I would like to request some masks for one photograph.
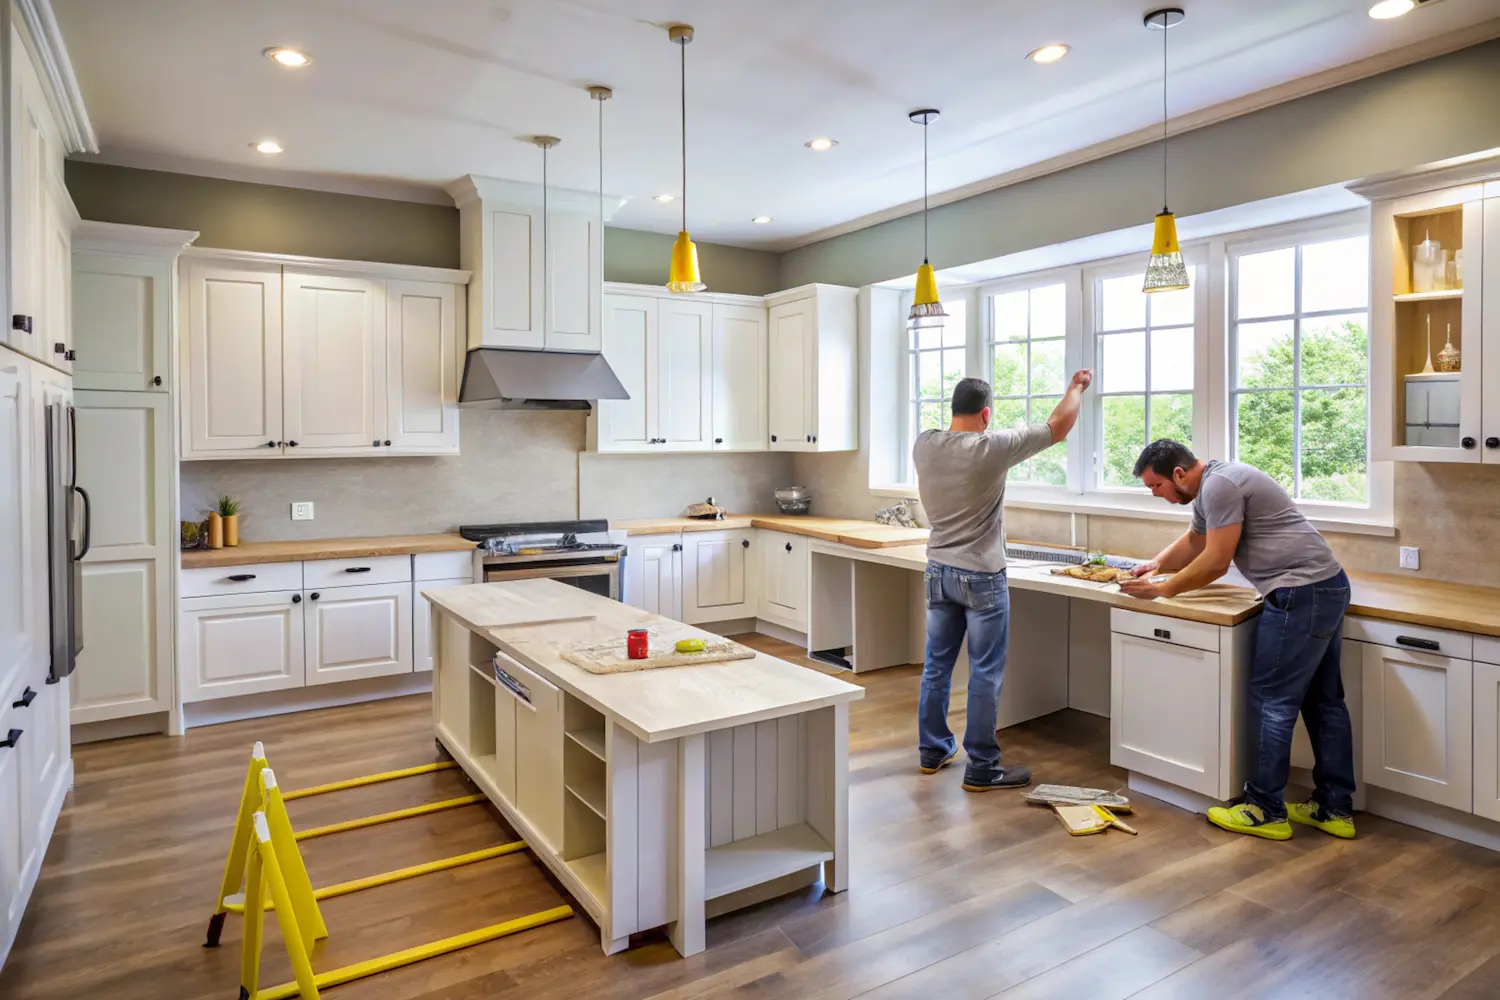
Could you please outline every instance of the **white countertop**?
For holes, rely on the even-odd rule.
[[[592,674],[561,658],[561,651],[576,644],[601,642],[620,637],[630,628],[655,626],[663,638],[719,638],[711,633],[551,580],[543,579],[473,585],[426,591],[426,596],[436,606],[550,682],[605,714],[644,742],[656,742],[802,713],[864,697],[864,688],[760,652],[754,659],[603,675]],[[492,628],[496,596],[505,595],[510,606],[529,605],[538,620],[588,614],[592,619]]]

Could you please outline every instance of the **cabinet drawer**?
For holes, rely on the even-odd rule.
[[[1475,658],[1474,637],[1469,634],[1424,626],[1352,617],[1346,617],[1343,632],[1346,638],[1388,647],[1402,648],[1420,652],[1467,660]]]
[[[510,695],[524,707],[552,712],[561,712],[561,693],[559,689],[504,652],[497,650],[495,654],[496,678],[501,693]]]
[[[1111,610],[1111,631],[1117,633],[1165,642],[1211,652],[1220,652],[1220,630],[1218,626],[1115,608]]]
[[[186,569],[182,571],[180,594],[182,598],[301,590],[303,583],[303,564],[299,562],[285,562],[222,567]]]
[[[410,582],[412,578],[411,557],[406,555],[350,559],[336,559],[307,561],[303,563],[303,588],[309,590],[346,586],[359,586],[391,583]]]
[[[1475,636],[1473,640],[1474,644],[1473,659],[1477,661],[1492,664],[1500,664],[1500,639],[1486,636]]]
[[[426,553],[416,554],[413,559],[414,567],[414,579],[418,581],[450,580],[462,577],[467,578],[464,582],[471,582],[474,573],[473,552],[468,550],[456,552]]]

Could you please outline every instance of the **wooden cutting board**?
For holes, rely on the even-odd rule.
[[[606,674],[640,671],[664,667],[697,665],[755,658],[755,651],[731,640],[706,640],[704,650],[691,653],[676,653],[674,638],[654,633],[650,634],[650,645],[647,658],[632,659],[627,656],[627,641],[622,637],[601,643],[585,644],[562,650],[562,658],[591,673]]]

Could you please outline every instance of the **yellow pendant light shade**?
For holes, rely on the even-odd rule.
[[[1183,290],[1189,287],[1189,280],[1185,263],[1180,252],[1173,213],[1165,211],[1155,217],[1155,231],[1151,256],[1144,281],[1143,291],[1148,293]]]
[[[908,329],[925,329],[942,327],[948,316],[939,299],[935,273],[928,259],[928,167],[927,126],[938,119],[940,113],[933,109],[920,109],[909,114],[909,120],[923,126],[924,205],[923,210],[924,244],[924,262],[918,269],[913,299],[908,318]]]
[[[685,71],[685,46],[693,40],[694,32],[692,27],[685,25],[674,25],[668,29],[669,39],[680,47],[681,52],[682,146],[682,226],[673,245],[667,287],[672,293],[690,293],[704,291],[707,286],[701,279],[697,250],[687,229],[687,213],[686,84]]]

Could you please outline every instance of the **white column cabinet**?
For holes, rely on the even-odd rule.
[[[658,451],[705,451],[710,447],[712,412],[712,306],[705,302],[665,299],[659,302],[659,323],[655,363],[648,369],[648,398],[654,405]],[[649,384],[654,374],[654,390]]]
[[[805,299],[770,308],[769,314],[769,430],[771,451],[813,451],[812,433],[816,386],[812,378],[814,324],[812,303]]]
[[[76,250],[73,259],[73,333],[79,357],[74,365],[74,389],[170,392],[173,381],[171,367],[172,261],[165,258]]]
[[[755,531],[711,531],[707,532],[687,532],[682,535],[682,621],[691,624],[754,617],[756,608],[756,570]]]
[[[384,287],[387,313],[385,331],[387,390],[385,408],[390,447],[400,451],[457,454],[459,447],[458,382],[460,375],[457,329],[461,288],[448,283],[389,280]]]
[[[768,445],[767,318],[764,308],[714,303],[712,314],[712,381],[710,395],[712,406],[712,448],[716,451],[764,451]]]
[[[1467,812],[1473,810],[1474,722],[1474,663],[1470,660],[1412,649],[1363,643],[1363,732],[1364,778],[1368,784]]]
[[[302,592],[269,592],[188,598],[181,602],[179,637],[179,671],[184,703],[302,687],[306,678],[303,599]]]
[[[627,541],[624,587],[625,604],[676,620],[682,620],[682,561],[683,536],[679,534],[633,537]]]
[[[315,685],[412,672],[412,593],[410,581],[362,586],[337,587],[304,593],[307,685]]]
[[[182,374],[185,391],[182,406],[184,458],[266,457],[279,455],[283,444],[282,269],[279,264],[253,261],[185,258],[183,267],[184,331]]]
[[[317,455],[378,448],[385,435],[386,373],[385,305],[383,283],[363,279],[283,271],[284,430],[288,455]]]

